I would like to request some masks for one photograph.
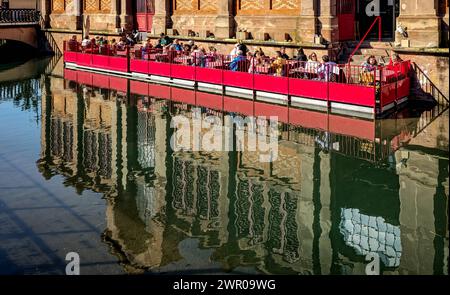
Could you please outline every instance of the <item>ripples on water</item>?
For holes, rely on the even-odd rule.
[[[446,274],[448,255],[448,160],[448,111],[425,128],[437,111],[409,110],[388,119],[376,121],[348,121],[363,129],[349,128],[339,117],[320,114],[329,124],[326,130],[280,123],[279,158],[271,164],[258,162],[256,152],[173,152],[168,144],[171,136],[170,119],[176,114],[190,115],[191,107],[183,103],[88,86],[59,78],[42,76],[13,82],[1,82],[0,92],[0,273],[64,273],[66,252],[74,251],[80,254],[82,274],[111,273],[224,273],[321,274],[364,274],[367,254],[376,253],[381,257],[383,274]],[[202,116],[222,114],[203,107]],[[347,133],[354,129],[361,137]],[[165,87],[165,93],[172,93],[171,87]],[[312,111],[304,116],[316,116]]]

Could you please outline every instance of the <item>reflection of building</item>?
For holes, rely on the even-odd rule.
[[[391,264],[387,247],[385,265],[391,266],[385,273],[423,273],[444,272],[448,255],[445,251],[448,235],[446,220],[448,178],[445,171],[448,160],[431,159],[434,169],[422,172],[427,156],[403,150],[393,154],[400,166],[391,169],[365,161],[359,152],[365,152],[379,143],[360,140],[299,126],[294,128],[280,123],[279,158],[274,163],[259,163],[257,152],[172,152],[168,144],[171,136],[170,119],[173,113],[191,115],[190,106],[148,97],[126,96],[125,92],[100,89],[71,83],[64,89],[62,81],[52,77],[42,101],[42,157],[39,165],[44,174],[54,172],[65,175],[67,183],[79,189],[89,188],[104,193],[107,198],[107,226],[103,237],[129,273],[163,268],[183,259],[178,245],[189,236],[199,240],[199,248],[211,250],[211,260],[231,270],[239,266],[249,266],[266,273],[364,273],[364,256],[355,251],[355,245],[364,248],[362,243],[346,243],[346,237],[341,233],[342,227],[349,219],[346,214],[351,210],[351,220],[375,219],[378,238],[383,231],[383,225],[392,226],[395,244],[401,238],[401,259]],[[330,138],[329,148],[321,150],[318,140]],[[390,246],[392,236],[376,242]],[[344,147],[359,151],[353,154],[342,151]]]

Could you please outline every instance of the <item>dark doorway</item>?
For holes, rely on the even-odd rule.
[[[375,20],[377,16],[381,16],[382,24],[382,32],[381,36],[383,41],[392,41],[395,39],[396,19],[399,14],[399,0],[358,0],[356,7],[356,18],[357,38],[360,40],[366,33]],[[378,24],[376,24],[367,37],[368,40],[378,40]],[[378,14],[376,8],[380,9]],[[365,11],[369,9],[369,14]]]

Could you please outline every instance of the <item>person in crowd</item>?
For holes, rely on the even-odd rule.
[[[190,48],[189,44],[184,44],[183,47],[183,54],[189,56],[191,53],[191,46]]]
[[[367,58],[367,60],[361,65],[362,67],[362,71],[360,74],[360,83],[367,85],[373,85],[374,79],[375,78],[372,72],[376,70],[378,64],[376,58],[372,55]]]
[[[204,57],[205,57],[203,48],[200,48],[196,45],[195,44],[192,48],[191,57],[192,57],[194,62],[192,63],[195,64],[197,66],[202,66],[204,63]]]
[[[120,51],[126,50],[125,49],[127,44],[126,42],[126,38],[124,37],[123,36],[117,44],[116,49]]]
[[[74,34],[68,42],[68,46],[70,51],[77,51],[78,45],[77,36],[75,35]]]
[[[238,50],[239,44],[240,43],[236,43],[231,51],[229,55],[233,58],[237,56],[237,53],[239,49]]]
[[[151,44],[151,40],[152,39],[148,38],[145,43],[143,47],[142,48],[142,55],[144,58],[147,53],[147,56],[150,52],[150,51],[153,47],[152,42]]]
[[[308,58],[304,52],[304,49],[303,48],[299,48],[297,52],[297,55],[295,59],[300,62],[307,62]]]
[[[247,60],[245,54],[244,56],[244,52],[242,50],[238,50],[236,53],[236,55],[232,60],[230,63],[229,67],[231,71],[239,71],[240,69],[240,65],[242,62]]]
[[[256,51],[252,56],[250,60],[250,66],[248,72],[251,73],[259,73],[257,67],[260,66],[264,65],[264,62],[261,56],[261,55],[260,51]]]
[[[378,63],[375,56],[374,55],[370,55],[364,63],[362,63],[363,70],[366,72],[371,72],[377,69]]]
[[[320,64],[318,60],[317,55],[315,52],[313,52],[309,55],[308,60],[305,66],[305,71],[308,77],[310,78],[314,78],[317,73],[318,67],[319,69]]]
[[[241,41],[243,40],[239,40],[238,45],[238,50],[241,50],[245,56],[247,54],[248,50],[247,46]]]
[[[261,47],[258,49],[258,51],[260,54],[261,58],[265,58],[266,56],[264,52]]]
[[[89,48],[91,45],[91,40],[89,36],[87,34],[82,41],[81,46],[84,48]]]
[[[113,55],[117,54],[116,53],[117,47],[117,42],[115,38],[113,38],[112,40],[111,38],[110,44],[110,48]]]
[[[134,38],[133,34],[129,33],[126,36],[126,44],[130,46],[134,46],[136,44],[136,40]]]
[[[171,40],[169,36],[168,36],[163,33],[161,33],[159,38],[158,41],[157,46],[156,44],[155,48],[162,48],[166,47],[166,46],[171,44]]]
[[[335,76],[335,69],[336,63],[330,60],[329,56],[325,54],[322,58],[322,61],[320,66],[317,71],[320,80],[330,81],[334,79],[330,79]]]
[[[288,60],[289,58],[289,57],[286,53],[286,49],[283,45],[280,49],[281,55],[282,58]]]
[[[217,54],[217,50],[214,46],[210,46],[209,49],[209,51],[207,55],[213,57],[217,57],[218,53]]]
[[[174,39],[174,40],[170,47],[170,50],[174,50],[178,52],[184,51],[183,50],[183,48],[179,42],[179,40],[178,39]]]
[[[286,61],[282,56],[282,55],[281,51],[276,51],[276,55],[271,65],[271,67],[275,72],[274,76],[283,76],[284,74],[284,67],[286,63]]]

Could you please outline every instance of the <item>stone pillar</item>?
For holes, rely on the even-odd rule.
[[[50,0],[41,0],[41,4],[40,9],[41,15],[44,20],[44,27],[46,28],[50,27],[50,22],[51,4]]]
[[[235,33],[234,18],[232,14],[233,4],[233,0],[218,0],[218,12],[215,23],[214,33],[216,38],[228,38],[233,37]]]
[[[320,14],[318,22],[319,27],[318,29],[321,36],[323,37],[324,41],[331,43],[337,42],[339,38],[338,29],[338,20],[336,16],[337,0],[321,0],[320,3]]]
[[[407,28],[408,37],[411,47],[438,47],[440,42],[440,20],[437,14],[437,5],[438,1],[400,0],[400,14],[397,20],[397,24]],[[396,43],[401,43],[401,40],[406,38],[397,33],[396,34]]]
[[[112,0],[111,3],[111,12],[109,12],[113,15],[115,15],[115,28],[118,29],[120,28],[120,1],[122,0]]]
[[[155,13],[153,17],[152,32],[154,34],[166,33],[166,30],[171,27],[171,16],[170,5],[169,1],[173,1],[171,0],[155,0]]]
[[[314,42],[315,29],[316,21],[316,12],[317,8],[315,8],[315,4],[316,0],[303,0],[301,3],[301,9],[299,22],[298,27],[299,40],[303,42]]]
[[[83,0],[74,0],[74,11],[76,18],[76,29],[78,30],[82,30],[83,26],[83,16],[82,5],[81,1]]]
[[[120,0],[121,2],[120,24],[120,27],[127,31],[131,31],[133,28],[133,24],[132,5],[132,1],[134,0]]]

